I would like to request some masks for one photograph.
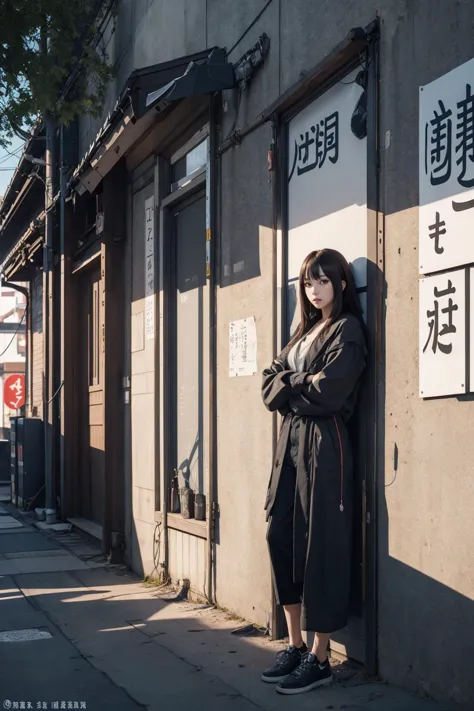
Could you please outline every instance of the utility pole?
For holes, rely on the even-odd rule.
[[[50,521],[56,517],[51,512],[56,510],[53,452],[53,407],[52,396],[54,371],[53,370],[53,265],[52,260],[53,248],[53,217],[52,213],[53,201],[54,151],[54,123],[51,117],[46,115],[44,120],[46,137],[45,148],[45,230],[43,261],[43,333],[44,355],[44,413],[45,453],[45,508],[51,510],[48,517]]]
[[[53,117],[46,111],[43,118],[45,129],[45,230],[43,261],[43,354],[44,360],[43,393],[43,410],[45,461],[45,502],[48,522],[54,522],[56,517],[55,487],[53,459],[53,404],[52,400],[53,378],[53,330],[52,326],[53,310],[53,266],[52,262],[53,230],[53,221],[52,210],[53,206],[54,150],[54,144],[55,134]],[[40,30],[40,37],[41,51],[44,58],[48,57],[50,42],[48,18],[45,14]]]

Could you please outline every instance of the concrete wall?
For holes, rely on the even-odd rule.
[[[471,2],[444,2],[401,3],[400,12],[387,15],[383,27],[382,56],[382,137],[391,130],[391,146],[383,155],[383,192],[386,222],[387,339],[385,430],[385,471],[380,471],[379,502],[379,594],[380,658],[382,675],[429,695],[472,705],[474,686],[468,662],[474,636],[474,570],[472,566],[472,519],[470,512],[474,504],[472,477],[473,445],[470,422],[474,414],[474,404],[453,399],[426,401],[418,399],[418,298],[417,294],[418,146],[418,88],[474,56],[472,41],[474,10]],[[394,460],[395,445],[398,449],[398,472]]]
[[[469,0],[446,2],[439,0],[344,0],[275,0],[230,57],[235,60],[254,43],[261,31],[268,32],[272,42],[269,59],[242,100],[237,126],[245,124],[336,46],[353,26],[364,26],[381,13],[381,138],[391,131],[390,147],[381,154],[381,192],[385,221],[385,276],[387,285],[386,364],[382,385],[385,392],[381,423],[385,440],[385,456],[379,471],[378,491],[379,581],[378,612],[380,673],[385,679],[440,699],[469,704],[474,692],[469,662],[472,657],[474,571],[471,565],[474,445],[471,430],[474,404],[453,399],[423,402],[417,396],[418,368],[417,224],[418,185],[418,88],[473,56],[474,8]],[[262,506],[272,455],[272,422],[260,402],[259,377],[230,380],[228,376],[228,321],[254,315],[257,321],[259,369],[273,357],[271,318],[272,302],[271,186],[265,164],[270,138],[268,126],[246,137],[242,145],[226,154],[221,162],[221,276],[218,294],[218,494],[220,517],[216,564],[218,602],[262,623],[270,606],[269,572],[261,563],[266,557]],[[121,1],[114,42],[119,86],[133,68],[169,59],[216,44],[231,47],[263,6],[261,0],[187,0]],[[151,366],[146,352],[138,350],[133,368],[142,383]],[[228,94],[222,136],[234,121],[235,96]],[[150,527],[140,539],[141,556],[149,557]],[[140,299],[134,299],[132,319],[141,313]],[[398,472],[394,472],[394,445],[398,447]],[[149,461],[140,476],[149,478]],[[134,397],[149,397],[135,389]],[[89,131],[81,130],[84,144]]]
[[[156,447],[155,434],[155,341],[146,339],[145,325],[145,201],[154,194],[153,169],[153,164],[132,186],[134,192],[131,203],[132,211],[132,228],[129,258],[131,267],[130,355],[131,369],[130,431],[131,441],[131,500],[132,526],[131,549],[131,561],[133,569],[145,576],[151,574],[154,568],[155,460]]]
[[[224,607],[237,610],[247,618],[265,625],[271,607],[270,575],[268,566],[261,563],[267,559],[263,505],[271,466],[272,444],[272,417],[262,406],[260,392],[260,373],[273,358],[272,308],[273,249],[271,193],[266,166],[266,153],[269,141],[269,127],[265,126],[250,136],[237,152],[230,152],[223,157],[222,174],[221,276],[217,299],[217,400],[218,422],[217,436],[218,452],[219,543],[216,553],[217,600]],[[256,320],[258,347],[258,374],[251,377],[229,378],[229,322],[253,316]]]

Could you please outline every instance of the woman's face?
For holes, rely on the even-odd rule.
[[[307,275],[304,284],[306,297],[310,303],[323,312],[323,317],[327,318],[331,315],[334,298],[334,289],[331,281],[319,267],[319,275],[316,279],[312,274]]]

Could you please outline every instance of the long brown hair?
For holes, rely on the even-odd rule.
[[[310,278],[316,279],[320,277],[320,269],[330,280],[334,290],[334,299],[331,316],[327,321],[321,335],[329,329],[340,317],[344,313],[353,315],[358,318],[365,331],[360,303],[351,269],[344,256],[334,249],[323,249],[309,253],[302,265],[299,277],[299,295],[301,318],[298,329],[290,341],[289,345],[293,345],[309,331],[316,323],[322,319],[322,312],[318,309],[307,299],[305,289],[305,281]],[[345,289],[342,282],[346,283]]]

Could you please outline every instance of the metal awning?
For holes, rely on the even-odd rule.
[[[201,63],[194,61],[190,62],[182,75],[174,79],[164,86],[156,89],[147,95],[145,104],[147,110],[154,109],[160,111],[168,107],[172,102],[192,96],[209,94],[233,88],[236,84],[234,69],[232,64],[227,63],[225,51],[216,47],[209,54],[205,62]]]
[[[136,70],[131,74],[115,106],[70,180],[69,187],[81,194],[87,191],[92,193],[103,179],[123,156],[150,127],[156,120],[157,112],[166,115],[167,110],[175,103],[191,96],[211,94],[226,89],[232,88],[236,85],[233,65],[227,62],[225,49],[215,48],[167,62]]]

